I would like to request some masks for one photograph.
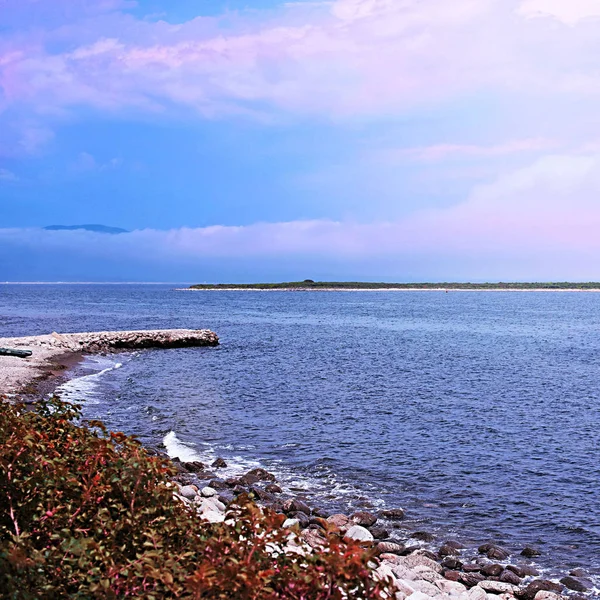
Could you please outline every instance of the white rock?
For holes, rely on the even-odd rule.
[[[213,523],[222,523],[225,519],[224,515],[218,512],[208,510],[201,513],[200,518],[206,521]]]
[[[396,579],[390,565],[384,562],[375,570],[374,574],[374,578],[379,581],[388,578],[392,580]]]
[[[550,591],[541,590],[537,592],[535,596],[535,600],[560,600],[561,596],[555,593]]]
[[[424,566],[436,572],[441,573],[443,569],[440,564],[424,556],[417,554],[412,554],[406,557],[403,557],[403,564],[409,568],[412,569],[419,566]]]
[[[432,570],[428,567],[419,565],[419,566],[414,567],[413,571],[417,575],[416,579],[421,579],[429,582],[434,583],[439,580],[444,580],[443,576],[435,571]]]
[[[417,591],[423,592],[429,596],[433,597],[438,596],[440,592],[438,588],[434,585],[427,581],[418,579],[410,583],[411,587]]]
[[[435,581],[435,585],[444,593],[446,593],[452,596],[458,596],[461,594],[466,592],[466,586],[459,582],[450,581],[442,578],[442,579]]]
[[[218,496],[218,494],[217,490],[207,486],[208,487],[204,487],[201,491],[202,496],[206,498]]]
[[[419,591],[415,591],[414,593],[409,596],[407,596],[407,599],[414,600],[430,600],[432,597],[424,593]]]
[[[199,504],[199,510],[203,512],[208,511],[212,511],[222,513],[224,513],[226,508],[224,504],[220,502],[217,498],[203,498]]]
[[[487,600],[487,595],[485,591],[481,588],[476,586],[472,588],[467,592],[469,596],[469,600]]]
[[[413,581],[419,578],[416,573],[406,567],[402,564],[388,563],[397,578],[407,581]]]
[[[292,528],[296,526],[300,523],[298,519],[296,519],[288,518],[283,524],[282,528]]]
[[[196,497],[197,493],[197,489],[195,486],[191,485],[185,485],[187,486],[182,486],[179,491],[180,495],[187,499],[192,500]]]
[[[410,584],[410,582],[402,579],[397,579],[395,582],[395,587],[406,596],[409,596],[415,592],[415,591]]]
[[[346,539],[350,539],[362,542],[369,542],[374,541],[373,535],[365,528],[359,525],[355,525],[348,530],[344,536]]]
[[[478,586],[487,592],[490,592],[496,594],[508,593],[513,594],[519,590],[518,586],[504,582],[490,581],[485,580],[478,583]]]

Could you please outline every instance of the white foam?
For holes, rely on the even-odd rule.
[[[170,458],[178,458],[183,462],[202,461],[202,458],[198,452],[194,449],[192,444],[185,443],[179,439],[174,431],[170,431],[163,439],[163,444],[165,447]]]
[[[94,397],[96,389],[100,378],[110,372],[123,366],[120,362],[113,364],[111,360],[110,365],[97,372],[70,380],[61,385],[57,388],[55,393],[68,401],[80,402],[84,401],[90,404],[99,403]],[[107,363],[106,359],[95,359],[96,366],[102,366]]]

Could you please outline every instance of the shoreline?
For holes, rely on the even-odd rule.
[[[255,468],[240,476],[226,478],[218,473],[224,462],[221,457],[208,466],[197,461],[183,462],[177,458],[168,458],[178,471],[174,479],[176,497],[198,513],[200,518],[213,522],[223,522],[227,507],[241,493],[249,494],[256,502],[286,516],[285,527],[300,529],[301,540],[316,551],[324,540],[324,521],[344,535],[372,546],[378,556],[376,574],[392,576],[402,594],[402,600],[416,593],[438,600],[449,600],[447,596],[469,595],[463,600],[559,600],[567,594],[574,599],[575,592],[587,594],[578,598],[595,597],[595,587],[586,591],[566,589],[556,575],[547,580],[542,571],[531,563],[537,552],[530,548],[511,552],[493,543],[466,547],[453,539],[445,541],[437,536],[414,531],[402,524],[405,512],[399,508],[383,510],[373,508],[351,514],[328,514],[313,504],[314,500],[296,491],[284,491],[279,486],[274,475],[261,468]],[[25,389],[32,399],[51,392],[64,381],[70,380],[69,373],[88,355],[126,351],[134,348],[116,348],[107,343],[103,346],[91,345],[83,349],[64,350],[64,343],[78,344],[89,336],[107,336],[111,332],[101,332],[93,334],[67,334],[58,338],[54,335],[0,339],[0,347],[10,341],[17,347],[36,349],[34,343],[49,342],[49,347],[38,346],[38,360],[20,373],[20,388],[12,391],[15,396]],[[572,585],[587,578],[572,571],[568,576]],[[31,360],[0,357],[0,372],[4,360],[19,361],[20,365]],[[149,446],[146,451],[168,457],[165,451]],[[427,600],[420,596],[414,600]],[[39,357],[40,347],[44,357]]]
[[[174,291],[205,292],[291,292],[431,292],[448,293],[457,292],[461,293],[472,292],[495,292],[499,293],[503,292],[520,293],[542,292],[547,293],[573,293],[577,292],[586,293],[596,293],[600,292],[600,288],[592,288],[588,289],[574,288],[555,289],[543,288],[518,289],[510,288],[297,288],[293,287],[283,288],[245,288],[229,287],[227,288],[174,288]]]
[[[0,394],[10,396],[35,396],[41,393],[38,387],[50,380],[58,380],[65,371],[79,363],[85,355],[105,354],[130,350],[214,346],[219,345],[219,338],[214,332],[207,330],[171,330],[108,331],[59,334],[55,332],[46,335],[0,338],[0,347],[8,347],[33,351],[30,358],[20,358],[8,356],[0,356]]]

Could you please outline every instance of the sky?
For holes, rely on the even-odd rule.
[[[146,281],[243,282],[305,279],[387,281],[600,281],[600,0],[184,0],[0,0],[0,281]],[[112,235],[83,231],[44,231],[43,226],[91,223],[124,228],[129,233]]]

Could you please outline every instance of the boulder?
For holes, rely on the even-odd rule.
[[[483,566],[480,571],[484,576],[489,577],[496,577],[500,575],[504,571],[504,567],[498,564],[488,564]]]
[[[297,527],[301,524],[299,522],[297,519],[287,518],[284,522],[282,526],[282,527],[286,529],[290,528]]]
[[[445,568],[451,570],[461,570],[463,567],[463,563],[459,559],[449,556],[442,560],[441,565]]]
[[[286,514],[289,513],[301,512],[310,517],[311,511],[310,507],[306,503],[299,499],[294,498],[287,500],[283,503],[283,509]]]
[[[218,496],[218,492],[216,489],[206,486],[208,487],[204,487],[201,491],[201,495],[206,498],[212,497],[214,496]]]
[[[456,581],[452,581],[445,579],[434,582],[441,592],[446,593],[450,595],[458,595],[467,591],[466,586]]]
[[[500,575],[500,581],[512,584],[518,586],[521,584],[521,578],[515,573],[511,570],[505,569]]]
[[[205,466],[202,462],[196,461],[193,461],[189,462],[183,463],[184,468],[188,471],[190,472],[197,473],[204,471],[205,467]]]
[[[226,462],[223,458],[219,457],[211,464],[211,467],[216,469],[225,468],[228,466]]]
[[[361,542],[370,542],[374,541],[372,534],[365,528],[359,525],[355,525],[350,527],[345,534],[345,539],[349,539],[354,540]]]
[[[192,500],[197,496],[198,492],[198,488],[194,485],[187,485],[180,487],[179,492],[180,495],[187,499]]]
[[[439,593],[439,589],[433,584],[427,581],[418,579],[410,582],[410,586],[417,591],[423,592],[424,593],[431,597],[436,597]]]
[[[523,578],[529,576],[539,576],[539,571],[533,567],[528,565],[518,565],[520,566],[512,565],[507,565],[506,569],[511,571],[518,575],[519,577]]]
[[[434,535],[428,532],[422,531],[416,531],[418,532],[413,532],[411,535],[412,538],[417,540],[427,542],[427,543],[431,542],[435,539]]]
[[[420,554],[412,554],[409,556],[403,557],[402,562],[404,565],[411,569],[420,566],[424,566],[438,573],[442,574],[442,566],[438,562]]]
[[[265,486],[265,491],[266,491],[272,494],[279,494],[283,492],[282,488],[278,485],[274,483],[269,484]]]
[[[316,549],[322,547],[325,543],[325,538],[320,534],[318,530],[312,529],[305,529],[301,534],[301,536],[308,545]]]
[[[551,591],[559,594],[563,591],[563,586],[548,580],[542,579],[537,579],[528,584],[526,587],[518,592],[517,596],[525,600],[533,600],[539,591]]]
[[[209,510],[201,513],[200,518],[211,523],[222,523],[225,519],[225,515],[219,512]]]
[[[540,551],[534,548],[527,546],[522,550],[520,554],[525,557],[530,558],[536,557],[541,555]]]
[[[495,594],[501,594],[505,593],[514,594],[518,591],[518,587],[508,583],[496,581],[485,580],[478,583],[478,586],[482,588],[484,591]]]
[[[275,482],[276,480],[275,476],[264,469],[260,468],[256,468],[251,470],[244,475],[240,479],[244,484],[249,485],[256,483],[260,481],[268,481]]]
[[[468,573],[479,573],[481,570],[482,566],[478,564],[474,563],[467,563],[463,565],[463,570]]]
[[[467,588],[471,588],[478,585],[482,581],[485,579],[484,576],[479,573],[461,573],[458,581],[464,584]]]
[[[573,591],[580,592],[585,592],[593,586],[588,584],[585,580],[571,576],[566,576],[559,580],[564,586]]]
[[[380,554],[387,553],[399,555],[403,553],[404,547],[403,545],[392,542],[379,542],[377,545],[377,549]]]
[[[333,525],[339,529],[343,532],[348,530],[353,524],[347,516],[343,514],[336,514],[327,518],[327,522]]]
[[[570,576],[577,577],[586,577],[589,575],[588,574],[585,570],[580,568],[572,569],[569,573]]]
[[[393,521],[397,521],[405,519],[405,511],[399,507],[395,509],[388,509],[380,511],[380,516],[384,518]]]
[[[460,554],[460,551],[456,548],[446,543],[442,545],[438,551],[438,555],[441,557],[455,556]]]
[[[489,559],[494,560],[504,560],[510,556],[509,552],[497,545],[489,543],[491,544],[485,544],[479,547],[478,550],[480,554],[485,554]]]
[[[371,532],[375,539],[386,539],[389,537],[390,533],[386,528],[382,526],[376,525],[377,526],[369,527],[369,529]]]
[[[293,513],[289,514],[289,517],[298,520],[301,527],[304,528],[308,527],[310,524],[310,519],[309,517],[306,513],[298,511]]]
[[[453,570],[446,570],[448,571],[444,571],[443,575],[445,579],[450,580],[448,581],[458,582],[461,574],[459,571]]]
[[[534,600],[561,600],[562,598],[560,595],[553,592],[543,590],[536,593]]]
[[[356,524],[365,527],[370,527],[374,525],[377,521],[377,517],[369,512],[356,512],[351,515],[350,519]]]
[[[472,588],[467,592],[468,594],[469,600],[487,600],[487,593],[481,588],[477,586],[476,586]]]

